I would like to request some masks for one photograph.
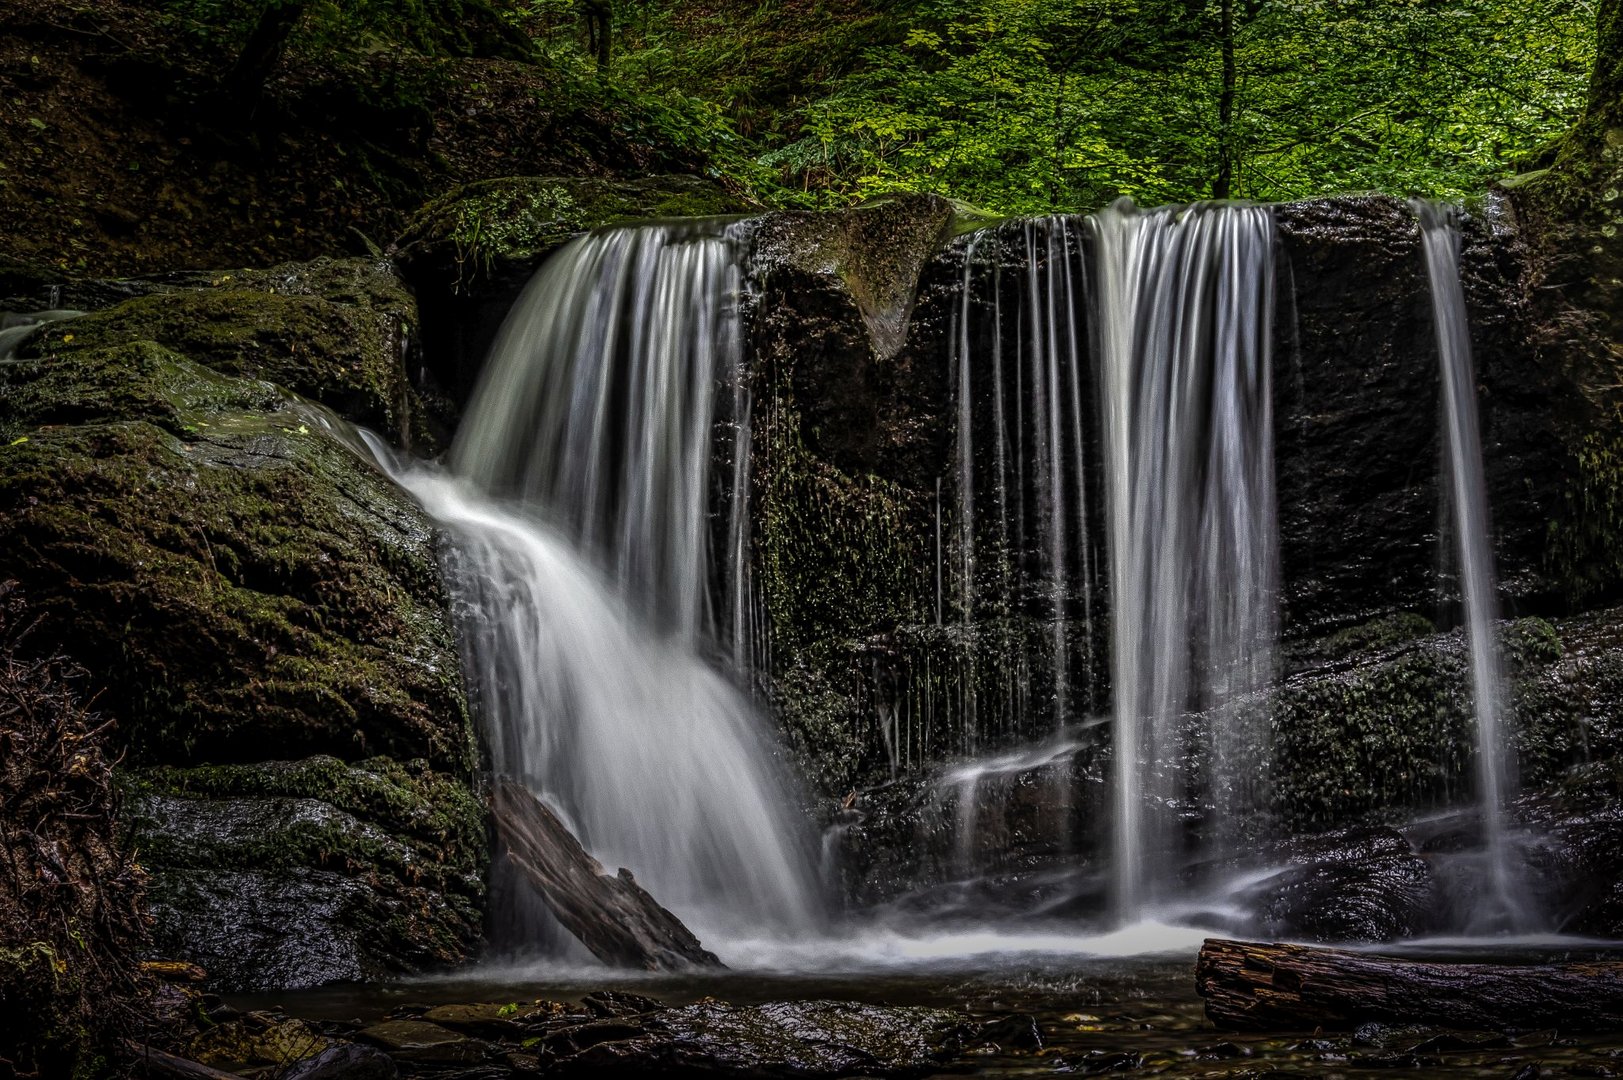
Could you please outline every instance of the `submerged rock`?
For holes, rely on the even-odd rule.
[[[746,1006],[708,1001],[634,1016],[600,1020],[554,1030],[540,1040],[550,1074],[566,1076],[606,1076],[695,1075],[810,1078],[858,1076],[899,1077],[924,1075],[953,1057],[975,1030],[961,1015],[923,1007],[886,1007],[836,1001],[805,1001]]]

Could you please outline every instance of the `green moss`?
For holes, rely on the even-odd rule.
[[[853,639],[920,618],[925,600],[919,593],[920,510],[900,486],[877,477],[850,477],[810,454],[800,439],[797,419],[785,410],[767,434],[769,449],[763,459],[765,482],[758,529],[758,562],[773,642],[791,648],[831,639]]]
[[[30,340],[24,354],[54,362],[70,359],[75,353],[125,347],[138,342],[153,342],[220,373],[270,381],[327,405],[350,418],[396,436],[409,426],[408,390],[402,365],[403,329],[395,317],[311,296],[294,296],[232,287],[201,291],[178,291],[139,297],[100,312],[51,326]]]
[[[1615,423],[1581,434],[1572,450],[1572,479],[1563,495],[1565,513],[1551,520],[1548,527],[1547,559],[1570,597],[1576,604],[1623,584],[1623,423]]]
[[[449,263],[455,270],[455,283],[460,287],[491,274],[500,265],[532,263],[583,230],[644,220],[713,216],[738,213],[746,206],[711,181],[686,176],[660,176],[636,180],[515,177],[482,181],[461,186],[428,204],[418,213],[395,248],[411,263],[423,260]]]
[[[1314,651],[1325,659],[1343,659],[1356,653],[1389,649],[1435,633],[1435,627],[1429,619],[1414,613],[1403,612],[1381,617],[1366,623],[1339,631],[1318,643]]]
[[[1419,808],[1467,798],[1475,783],[1475,727],[1468,659],[1463,631],[1397,642],[1383,629],[1401,625],[1408,635],[1421,628],[1415,617],[1399,616],[1335,635],[1337,656],[1352,663],[1321,672],[1307,672],[1288,681],[1274,697],[1271,740],[1275,757],[1272,803],[1279,818],[1292,831],[1328,828],[1371,815],[1398,818]],[[1588,709],[1574,688],[1591,678],[1571,679],[1562,670],[1569,656],[1555,627],[1543,619],[1529,618],[1501,624],[1501,642],[1511,689],[1507,725],[1515,744],[1521,782],[1529,788],[1550,784],[1585,753],[1583,727]],[[1364,638],[1354,649],[1347,634]]]
[[[0,449],[0,539],[45,617],[39,633],[94,666],[108,684],[104,706],[118,717],[137,754],[147,760],[233,759],[276,745],[280,753],[330,753],[350,759],[381,753],[403,758],[424,757],[452,771],[470,771],[474,756],[453,635],[440,584],[432,527],[417,508],[337,442],[290,416],[250,433],[176,435],[143,421],[33,430],[23,442]]]

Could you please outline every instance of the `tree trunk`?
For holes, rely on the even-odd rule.
[[[1623,962],[1612,961],[1524,966],[1418,961],[1293,945],[1275,945],[1208,939],[1197,960],[1197,991],[1206,1001],[1206,1016],[1216,1027],[1233,1030],[1282,1030],[1351,1029],[1370,1021],[1493,1030],[1556,1027],[1566,1030],[1623,1030]]]
[[[584,0],[584,6],[588,27],[589,45],[594,54],[599,71],[605,71],[610,64],[613,20],[612,0]]]
[[[230,107],[252,111],[257,105],[266,84],[283,56],[288,40],[303,14],[307,0],[281,0],[271,3],[265,8],[231,70],[224,79],[222,88]]]
[[[504,778],[498,782],[493,805],[499,846],[564,926],[598,958],[613,966],[659,971],[723,967],[717,956],[705,950],[688,928],[637,884],[629,871],[621,868],[617,876],[610,876],[542,802],[514,781]]]

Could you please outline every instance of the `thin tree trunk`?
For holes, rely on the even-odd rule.
[[[282,0],[270,4],[265,8],[231,70],[224,79],[222,89],[228,102],[234,107],[251,111],[258,103],[266,84],[283,56],[290,36],[303,14],[307,0]]]
[[[589,45],[595,56],[598,69],[604,72],[608,67],[611,59],[613,15],[612,0],[585,0],[584,6],[588,25]]]

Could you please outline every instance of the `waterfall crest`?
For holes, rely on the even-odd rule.
[[[720,945],[730,936],[814,926],[819,914],[808,851],[789,809],[798,803],[744,695],[698,654],[712,629],[709,555],[715,401],[743,401],[726,390],[738,380],[738,235],[724,223],[695,222],[604,231],[578,239],[550,258],[521,296],[501,332],[451,456],[451,475],[410,468],[399,477],[451,535],[447,566],[479,712],[496,770],[518,778],[558,810],[592,854],[611,867],[628,866],[659,900]],[[533,942],[544,919],[533,911],[518,930]]]

